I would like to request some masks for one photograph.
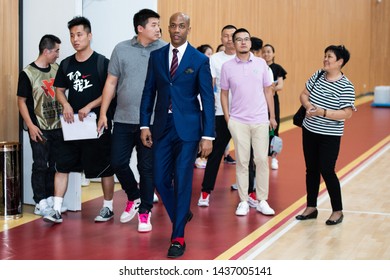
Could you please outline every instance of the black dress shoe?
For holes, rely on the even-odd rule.
[[[341,216],[336,220],[332,220],[328,219],[325,223],[327,224],[325,225],[336,225],[342,222],[343,221],[343,217],[344,217],[342,213]]]
[[[168,252],[167,257],[170,258],[175,258],[179,257],[183,255],[186,247],[186,244],[181,245],[179,242],[176,241],[171,244],[169,249]]]
[[[316,219],[318,215],[318,211],[317,209],[315,210],[311,213],[307,215],[298,215],[295,217],[297,220],[301,220]]]
[[[193,216],[193,214],[191,210],[190,209],[187,215],[187,222],[190,222],[192,220]]]

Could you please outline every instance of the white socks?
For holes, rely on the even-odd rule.
[[[107,207],[111,210],[109,211],[113,211],[113,200],[104,200],[103,203],[103,207]]]
[[[63,197],[60,197],[54,196],[54,204],[53,209],[59,212],[60,214],[61,212],[61,210],[63,202]]]

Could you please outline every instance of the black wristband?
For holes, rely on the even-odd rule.
[[[325,108],[324,111],[323,117],[326,117],[327,111]]]

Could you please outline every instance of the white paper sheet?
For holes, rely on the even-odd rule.
[[[92,139],[97,139],[98,137],[96,121],[97,117],[95,113],[92,112],[82,121],[79,120],[78,114],[74,114],[74,123],[68,123],[64,121],[63,115],[60,116],[63,134],[65,141],[75,140]]]

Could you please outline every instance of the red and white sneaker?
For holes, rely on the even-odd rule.
[[[200,198],[199,198],[198,202],[198,206],[203,207],[207,207],[209,206],[209,202],[210,194],[206,192],[201,192]]]
[[[136,214],[138,211],[139,206],[141,202],[141,200],[139,199],[137,199],[133,201],[127,201],[126,206],[124,211],[121,215],[120,220],[121,223],[126,223],[130,221]]]
[[[151,212],[146,212],[148,213],[138,213],[138,222],[139,220],[138,227],[138,232],[148,232],[152,230],[152,226],[150,221],[151,217]]]
[[[255,208],[258,206],[259,202],[257,199],[256,194],[255,192],[251,192],[248,197],[248,203],[250,207]]]

